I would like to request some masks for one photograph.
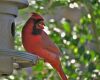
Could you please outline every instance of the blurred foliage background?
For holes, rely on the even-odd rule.
[[[45,28],[45,30],[47,33],[58,46],[62,52],[63,53],[63,57],[62,55],[61,60],[63,68],[64,71],[69,78],[69,80],[100,80],[100,0],[28,0],[29,2],[29,6],[26,8],[19,11],[19,16],[17,20],[16,21],[16,26],[15,47],[18,51],[19,50],[23,51],[24,49],[21,42],[21,30],[23,26],[30,16],[31,11],[32,12],[36,12],[44,16],[46,25]],[[14,71],[13,75],[11,75],[4,80],[60,80],[60,79],[56,71],[48,64],[44,64],[44,62],[43,60],[39,60],[37,64],[35,66],[25,69],[20,70],[18,71]],[[77,14],[76,8],[77,9],[80,11],[80,15],[79,13],[76,17],[75,13]],[[70,14],[66,13],[70,11],[68,11],[66,12],[67,9],[71,9],[71,10]],[[65,12],[62,12],[63,9],[65,9]],[[74,16],[74,18],[71,18],[71,16]],[[80,17],[77,19],[75,18]],[[58,12],[57,10],[58,8]],[[60,15],[60,19],[59,17]]]

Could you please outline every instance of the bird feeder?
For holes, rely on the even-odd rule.
[[[0,75],[8,75],[12,73],[14,68],[23,68],[33,66],[33,64],[35,64],[37,60],[37,57],[34,55],[28,54],[30,53],[15,51],[14,48],[14,41],[15,27],[15,23],[14,21],[18,13],[18,9],[20,9],[24,8],[28,6],[28,1],[26,0],[0,0]]]

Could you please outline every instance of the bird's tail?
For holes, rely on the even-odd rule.
[[[56,64],[51,64],[56,70],[61,78],[61,80],[68,80],[68,79],[63,71],[61,64],[58,62],[60,61],[56,62]]]
[[[68,80],[64,72],[63,71],[62,67],[61,66],[60,64],[57,69],[58,73],[60,76],[62,80]]]

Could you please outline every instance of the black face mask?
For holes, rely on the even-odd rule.
[[[39,20],[33,19],[33,24],[34,22],[32,33],[33,35],[37,35],[41,34],[42,30],[41,29],[37,29],[36,27],[36,23],[37,24],[41,21],[43,21],[43,19],[37,19]]]
[[[43,30],[39,29],[34,28],[32,32],[33,35],[37,35],[41,34],[42,31]]]

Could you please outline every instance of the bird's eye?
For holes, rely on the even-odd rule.
[[[44,24],[42,22],[38,24],[40,26],[44,26]]]
[[[37,28],[40,29],[44,29],[44,23],[45,22],[41,21],[37,24]]]

